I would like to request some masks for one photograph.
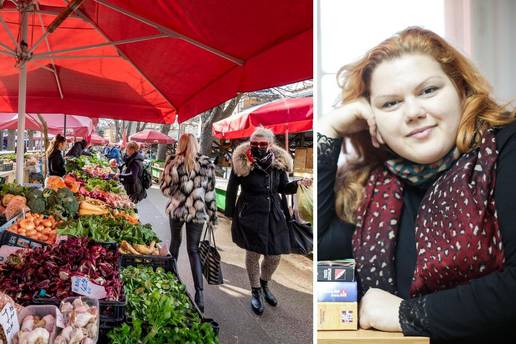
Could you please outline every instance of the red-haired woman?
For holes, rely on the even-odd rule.
[[[516,320],[516,214],[513,203],[516,192],[516,131],[515,114],[507,111],[493,100],[487,83],[467,59],[435,33],[419,28],[408,28],[371,49],[365,57],[341,70],[343,104],[319,123],[318,202],[319,259],[355,257],[361,298],[359,315],[360,327],[390,331],[401,331],[406,335],[422,335],[447,342],[484,340],[515,342],[516,332],[512,327]],[[337,162],[342,147],[354,148],[336,182]]]

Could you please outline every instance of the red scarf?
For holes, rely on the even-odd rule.
[[[421,203],[416,220],[415,232],[416,242],[417,262],[410,291],[411,296],[426,294],[439,290],[451,288],[466,283],[472,279],[503,269],[504,257],[494,198],[497,154],[494,132],[490,129],[485,133],[480,147],[461,156],[453,166],[436,180],[427,192]],[[403,185],[399,178],[384,168],[373,171],[367,184],[364,202],[358,211],[356,230],[353,236],[353,248],[363,294],[371,287],[380,288],[397,295],[395,268],[395,257],[399,223],[403,205]]]

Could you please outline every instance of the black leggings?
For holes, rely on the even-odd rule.
[[[186,224],[187,248],[194,284],[196,290],[203,290],[203,279],[201,263],[199,252],[199,244],[203,230],[204,223],[198,223],[188,222]],[[178,220],[170,219],[171,235],[170,251],[172,255],[177,261],[182,238],[182,229],[184,222]]]

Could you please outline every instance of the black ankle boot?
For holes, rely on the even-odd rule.
[[[277,306],[278,302],[277,300],[268,287],[268,281],[267,281],[260,279],[260,283],[263,291],[265,300],[272,306]]]
[[[194,301],[201,312],[204,313],[204,305],[203,294],[203,290],[197,289],[195,293]]]
[[[258,315],[262,315],[264,311],[264,307],[263,296],[261,288],[252,288],[252,292],[251,305],[254,312]]]

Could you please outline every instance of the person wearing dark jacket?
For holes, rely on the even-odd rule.
[[[62,153],[64,151],[66,143],[66,139],[62,135],[58,134],[54,139],[50,146],[50,147],[47,153],[48,155],[48,174],[51,176],[58,176],[62,177],[66,174],[65,167],[65,162]]]
[[[361,328],[403,333],[407,336],[427,336],[434,343],[516,343],[516,229],[516,214],[514,210],[516,155],[516,114],[497,104],[490,95],[487,83],[467,59],[435,33],[418,28],[409,28],[376,46],[362,59],[344,69],[343,105],[319,121],[318,149],[318,260],[355,258],[359,287],[359,322]],[[348,153],[336,183],[337,164],[345,137],[345,154],[353,147],[354,156]]]
[[[214,226],[217,222],[217,210],[215,192],[215,179],[214,166],[208,157],[198,153],[199,149],[197,139],[191,134],[182,134],[179,140],[175,156],[168,156],[160,186],[162,192],[169,200],[166,210],[170,220],[171,236],[170,252],[177,262],[182,239],[181,235],[182,227],[186,226],[187,248],[195,289],[194,301],[202,312],[204,312],[203,287],[203,279],[201,262],[199,254],[199,245],[204,226]]]
[[[126,149],[127,155],[123,166],[122,171],[119,175],[120,180],[124,186],[125,189],[132,202],[137,203],[147,197],[146,191],[142,184],[141,179],[143,172],[143,164],[144,158],[139,152],[139,145],[135,142],[129,142]]]
[[[232,239],[240,247],[246,250],[246,267],[252,291],[251,306],[254,312],[258,315],[264,314],[264,298],[271,306],[275,306],[279,303],[270,290],[268,284],[279,264],[281,254],[290,254],[290,238],[285,215],[282,208],[280,194],[295,194],[300,183],[304,185],[311,185],[311,179],[303,179],[290,182],[287,173],[293,170],[293,160],[287,151],[273,144],[274,140],[274,135],[270,129],[259,128],[252,134],[250,142],[242,144],[235,149],[232,158],[232,170],[227,188],[225,213],[227,217],[232,217]],[[260,258],[262,254],[264,258],[260,269]],[[237,199],[239,185],[241,189],[240,195]]]
[[[83,139],[84,140],[79,141],[75,143],[74,144],[66,154],[67,157],[78,157],[83,154],[87,146],[87,141]]]

